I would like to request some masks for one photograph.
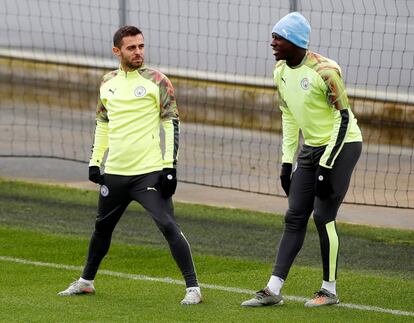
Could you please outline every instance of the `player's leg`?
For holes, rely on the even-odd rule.
[[[329,199],[322,200],[318,198],[315,199],[314,214],[314,219],[319,235],[323,269],[323,281],[320,291],[316,292],[314,298],[305,304],[305,306],[312,307],[339,303],[336,290],[336,283],[338,256],[340,244],[336,226],[336,218],[338,210],[345,196],[348,189],[352,173],[361,153],[362,144],[357,142],[345,144],[335,163],[330,179],[333,184],[333,192]]]
[[[314,193],[314,171],[308,167],[302,167],[299,165],[293,175],[288,199],[289,203],[288,209],[285,215],[285,223],[282,237],[279,244],[276,260],[272,274],[285,280],[287,276],[294,260],[301,249],[305,238],[308,221],[313,209]]]
[[[280,291],[288,274],[294,260],[301,248],[305,238],[308,220],[313,209],[314,193],[314,172],[310,158],[311,152],[305,145],[298,157],[298,164],[292,175],[292,177],[288,200],[289,206],[285,216],[285,223],[282,237],[280,241],[275,263],[272,274],[266,287],[256,293],[255,297],[242,303],[242,306],[250,306],[279,305],[283,303]]]
[[[95,292],[93,282],[100,264],[109,249],[111,241],[112,233],[115,227],[130,201],[127,194],[126,185],[126,178],[122,176],[111,175],[105,174],[105,184],[101,186],[98,207],[98,212],[95,224],[95,228],[90,241],[87,259],[83,272],[80,279],[74,282],[65,290],[59,293],[60,296],[67,296],[81,294],[89,294]]]
[[[131,186],[130,195],[146,209],[152,217],[167,241],[169,245],[171,253],[174,259],[182,273],[186,283],[187,293],[186,297],[181,304],[195,304],[201,302],[201,293],[198,284],[195,268],[192,257],[190,246],[187,240],[175,220],[172,198],[166,199],[162,198],[161,192],[157,190],[158,186],[160,173],[158,172],[151,173],[134,177],[133,182]]]
[[[82,274],[82,278],[90,280],[94,279],[101,261],[108,251],[110,246],[113,231],[115,227],[131,200],[127,193],[127,181],[129,177],[116,175],[105,174],[105,185],[101,185],[98,207],[98,213],[95,224],[95,229],[90,242],[88,255],[86,265]]]

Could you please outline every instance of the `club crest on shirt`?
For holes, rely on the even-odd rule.
[[[141,86],[137,86],[139,87],[135,88],[134,93],[136,97],[142,97],[146,94],[146,90],[145,87]]]
[[[102,185],[100,188],[100,192],[103,197],[105,197],[109,195],[109,190],[107,186],[106,185]]]
[[[304,77],[300,83],[302,88],[302,89],[307,90],[309,89],[310,85],[309,81],[305,76],[305,79]]]

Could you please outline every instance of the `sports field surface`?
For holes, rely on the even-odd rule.
[[[97,192],[10,181],[0,180],[0,322],[320,322],[414,322],[414,231],[407,231],[338,224],[341,241],[338,288],[341,305],[309,310],[302,305],[321,285],[321,271],[318,239],[314,224],[310,222],[305,245],[298,257],[283,290],[286,305],[266,308],[241,308],[240,303],[266,284],[273,264],[276,246],[282,232],[283,216],[233,209],[227,209],[178,203],[175,208],[177,220],[191,245],[204,299],[202,304],[195,306],[183,306],[178,304],[184,295],[184,282],[172,259],[165,241],[148,215],[139,206],[131,205],[115,230],[112,246],[95,280],[96,294],[92,296],[58,297],[57,292],[65,288],[80,275],[85,258],[96,211]]]

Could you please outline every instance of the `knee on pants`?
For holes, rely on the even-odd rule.
[[[306,228],[308,221],[308,216],[302,211],[290,208],[289,208],[286,213],[285,218],[285,229],[291,231],[301,231]]]

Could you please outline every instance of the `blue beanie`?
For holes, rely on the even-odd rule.
[[[297,12],[292,12],[280,19],[278,23],[273,27],[272,32],[277,34],[301,48],[307,49],[309,44],[309,36],[311,28],[309,23],[304,16]]]

